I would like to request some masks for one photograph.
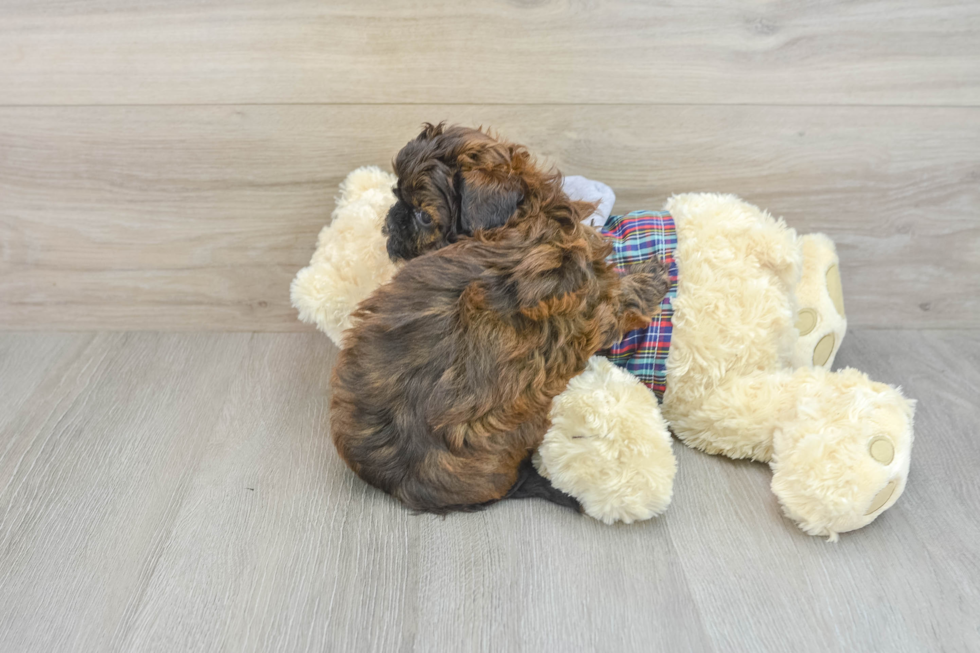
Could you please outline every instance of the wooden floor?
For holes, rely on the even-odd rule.
[[[910,485],[898,504],[872,525],[833,544],[804,535],[779,514],[766,466],[711,457],[675,444],[679,465],[674,501],[664,517],[631,526],[609,527],[538,501],[508,502],[478,514],[415,517],[347,472],[327,438],[327,374],[337,352],[322,334],[13,333],[0,338],[0,651],[567,651],[980,651],[980,437],[980,336],[977,332],[865,330],[847,335],[838,363],[859,367],[881,381],[900,383],[919,401]]]

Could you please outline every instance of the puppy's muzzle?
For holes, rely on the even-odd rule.
[[[386,246],[387,254],[391,260],[396,262],[413,257],[414,242],[411,232],[411,211],[402,202],[398,202],[389,209],[382,232],[387,237]]]

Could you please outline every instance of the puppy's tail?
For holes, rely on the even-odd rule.
[[[518,471],[518,477],[515,483],[502,499],[540,498],[578,512],[582,511],[580,504],[575,498],[554,487],[549,480],[540,475],[534,466],[529,456],[521,464]]]

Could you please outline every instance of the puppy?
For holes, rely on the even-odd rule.
[[[498,140],[476,129],[426,125],[424,131],[395,157],[397,201],[386,218],[389,256],[406,261],[393,278],[358,307],[332,376],[331,433],[340,455],[357,475],[416,510],[438,513],[476,509],[506,497],[539,496],[564,505],[578,505],[535,473],[528,459],[546,432],[551,401],[584,368],[591,355],[619,340],[626,331],[648,324],[669,285],[665,268],[655,261],[620,278],[606,261],[611,248],[593,229],[579,224],[595,207],[570,200],[561,190],[561,176],[541,170],[523,147]]]

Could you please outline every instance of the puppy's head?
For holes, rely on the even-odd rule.
[[[409,259],[453,243],[461,236],[469,236],[479,230],[500,227],[517,211],[523,197],[522,170],[528,165],[529,157],[525,148],[498,140],[481,131],[463,127],[426,124],[422,132],[399,152],[393,163],[398,180],[394,192],[396,199],[386,218],[387,251],[392,260]]]

